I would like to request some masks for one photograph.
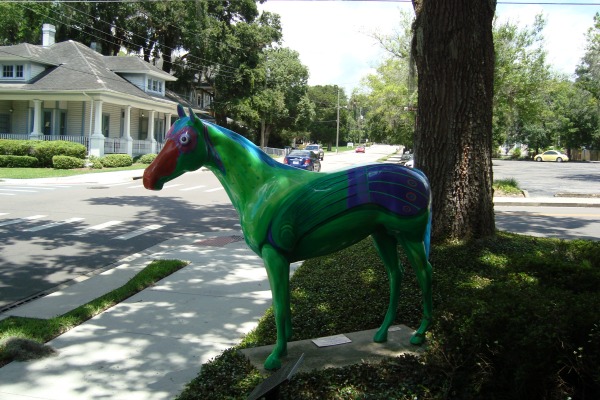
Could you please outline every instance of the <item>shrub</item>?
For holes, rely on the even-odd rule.
[[[139,156],[138,162],[144,164],[150,164],[157,156],[157,154],[145,154],[140,157]]]
[[[88,166],[92,169],[102,169],[103,167],[101,160],[96,156],[92,156],[94,155],[88,157]]]
[[[34,157],[28,156],[4,155],[0,155],[0,167],[7,168],[33,168],[38,166],[38,159]]]
[[[54,156],[52,159],[54,169],[70,169],[83,168],[85,161],[79,158],[68,156]]]
[[[133,165],[133,159],[130,155],[126,154],[109,154],[102,158],[101,162],[104,167],[112,168],[117,167],[125,167]]]
[[[32,155],[38,158],[41,167],[52,167],[53,165],[52,158],[57,155],[69,156],[79,158],[83,160],[86,156],[86,147],[81,144],[65,141],[31,141],[33,145],[32,148]]]
[[[26,156],[30,155],[31,143],[33,141],[27,140],[0,140],[0,155]]]
[[[519,148],[515,148],[512,153],[511,155],[511,159],[519,159],[521,156],[521,149]]]

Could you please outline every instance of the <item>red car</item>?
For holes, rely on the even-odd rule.
[[[357,153],[365,153],[365,148],[364,146],[360,146],[355,149],[356,154]]]

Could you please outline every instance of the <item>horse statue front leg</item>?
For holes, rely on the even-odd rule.
[[[271,370],[279,369],[281,365],[280,357],[287,355],[287,342],[292,336],[291,310],[290,303],[289,280],[289,262],[283,255],[270,245],[265,245],[262,250],[261,255],[267,272],[272,294],[272,299],[276,324],[277,336],[275,347],[264,363],[264,369]]]
[[[388,308],[383,322],[381,326],[374,336],[374,341],[380,343],[387,342],[388,330],[395,319],[399,300],[401,283],[404,273],[403,268],[399,261],[397,250],[397,241],[395,237],[382,231],[377,231],[372,234],[372,238],[376,249],[385,266],[389,278],[390,294]]]

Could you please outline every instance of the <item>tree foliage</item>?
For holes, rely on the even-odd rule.
[[[386,36],[375,33],[373,37],[377,40],[388,55],[378,65],[375,73],[365,77],[361,83],[361,101],[357,100],[358,92],[353,98],[353,104],[360,104],[370,111],[365,114],[365,125],[371,140],[378,142],[401,144],[407,147],[412,147],[415,124],[415,108],[417,104],[417,92],[414,86],[415,74],[411,69],[410,44],[412,36],[411,26],[414,18],[414,14],[401,10],[398,28],[391,34]]]
[[[549,67],[546,61],[546,52],[543,46],[543,38],[542,33],[545,23],[541,15],[537,15],[532,28],[526,27],[520,30],[517,25],[510,22],[502,24],[495,23],[493,28],[495,51],[494,97],[494,113],[493,126],[494,138],[497,145],[507,143],[511,144],[528,142],[528,135],[541,127],[541,117],[544,110],[547,106],[545,93],[550,75]]]
[[[342,88],[335,85],[318,85],[309,87],[308,96],[315,108],[314,117],[308,128],[311,142],[320,143],[328,145],[334,145],[337,139],[338,119],[338,104],[339,106],[339,131],[341,140],[345,139],[347,135],[347,118],[348,114],[346,94]]]

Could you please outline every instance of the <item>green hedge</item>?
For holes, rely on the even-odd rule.
[[[130,155],[126,154],[109,154],[102,158],[101,157],[101,162],[104,167],[112,168],[117,167],[125,167],[133,165],[133,159]]]
[[[82,159],[85,159],[87,150],[84,145],[67,141],[30,141],[33,142],[32,150],[32,155],[38,158],[41,167],[53,167],[52,158],[57,155],[68,156]]]
[[[4,155],[0,155],[0,168],[33,168],[38,166],[38,159],[34,157],[28,156]]]
[[[75,169],[84,167],[85,161],[79,158],[68,156],[54,156],[52,159],[54,169]]]
[[[0,155],[28,156],[31,154],[31,140],[0,140]]]
[[[157,156],[157,154],[145,154],[141,156],[140,156],[137,161],[138,162],[142,164],[150,164]]]
[[[31,140],[0,140],[0,155],[27,156],[31,156],[36,158],[38,162],[36,166],[49,168],[53,166],[52,158],[57,155],[75,157],[83,160],[86,156],[87,151],[84,145],[67,141],[53,141]]]

